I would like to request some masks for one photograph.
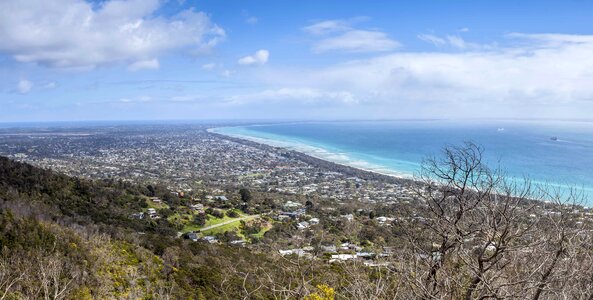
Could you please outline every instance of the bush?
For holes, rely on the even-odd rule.
[[[163,208],[165,209],[161,209],[158,211],[160,215],[161,215],[165,218],[166,218],[174,214],[174,213],[171,209],[167,208]]]
[[[224,216],[224,214],[219,210],[211,210],[213,211],[209,214],[217,218],[223,218]]]
[[[206,223],[208,217],[207,216],[205,213],[199,213],[194,219],[194,223],[200,226],[204,226]]]

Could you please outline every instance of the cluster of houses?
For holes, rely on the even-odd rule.
[[[142,182],[159,182],[166,185],[178,195],[208,186],[213,187],[246,186],[256,190],[305,195],[315,194],[320,197],[341,201],[352,200],[387,203],[412,199],[414,195],[405,184],[391,183],[382,183],[378,185],[372,181],[322,168],[286,154],[282,149],[258,147],[228,140],[207,132],[205,127],[195,126],[194,130],[169,128],[161,131],[141,132],[108,132],[115,139],[104,139],[105,132],[95,135],[91,132],[82,144],[65,136],[51,136],[37,142],[35,150],[25,156],[14,152],[13,157],[34,162],[41,167],[50,167],[71,175],[98,178],[112,178]],[[220,201],[227,201],[226,196],[214,196]],[[93,151],[88,150],[91,144]]]
[[[201,237],[195,232],[190,232],[187,234],[187,238],[195,242],[199,241],[203,241],[212,244],[214,244],[219,242],[217,238],[213,236],[207,236]]]
[[[148,218],[153,219],[159,219],[160,217],[157,212],[155,208],[148,208],[146,212],[141,212],[135,213],[131,215],[131,218],[136,219],[144,219],[148,217]]]
[[[200,203],[198,203],[190,205],[190,209],[195,212],[198,213],[204,212],[205,207],[204,206],[204,205]]]
[[[301,203],[299,203],[292,201],[287,201],[283,206],[284,210],[276,214],[274,217],[275,220],[280,221],[298,220],[302,217],[306,216],[306,210]],[[314,225],[318,225],[320,222],[320,218],[309,218],[311,219],[301,221],[297,223],[297,227],[300,231],[308,228]]]
[[[194,242],[198,242],[199,241],[208,243],[212,244],[216,244],[220,242],[215,236],[206,236],[200,237],[198,233],[194,232],[191,232],[187,233],[187,238],[192,241]],[[236,240],[232,240],[228,242],[229,245],[234,246],[245,246],[247,243],[247,241],[243,239],[238,239]]]
[[[344,262],[346,261],[359,260],[365,261],[365,265],[374,266],[383,265],[383,263],[376,261],[393,256],[393,247],[383,247],[383,251],[379,253],[372,252],[363,250],[363,247],[347,242],[339,245],[324,245],[317,248],[311,246],[307,246],[300,248],[282,250],[278,250],[278,253],[283,256],[289,256],[293,255],[304,258],[311,259],[324,257],[327,258],[329,263]]]
[[[155,208],[147,208],[145,212],[140,212],[132,214],[130,218],[137,219],[143,219],[147,217],[152,219],[156,219],[160,218]],[[205,208],[204,204],[200,203],[190,204],[189,209],[195,213],[200,213],[204,212]],[[206,196],[207,199],[211,201],[228,201],[227,197],[223,195],[217,196]],[[150,197],[149,200],[158,205],[162,203],[161,199],[157,197]],[[175,192],[179,195],[182,195],[183,192]]]
[[[307,221],[302,221],[297,224],[297,227],[299,230],[303,230],[308,228],[312,226],[312,225],[316,225],[319,224],[320,220],[317,218],[312,218]]]

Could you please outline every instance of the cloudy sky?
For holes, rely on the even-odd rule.
[[[304,0],[291,2],[272,0],[243,1],[205,0],[115,0],[95,1],[73,0],[0,0],[0,122],[91,120],[247,119],[390,119],[413,118],[538,118],[593,119],[593,1],[572,0],[560,1],[361,1]]]

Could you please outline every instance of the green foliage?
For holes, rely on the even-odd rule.
[[[239,213],[238,213],[234,210],[228,210],[226,213],[227,216],[231,218],[236,218],[240,216]]]
[[[55,235],[48,231],[39,223],[33,219],[29,219],[15,218],[11,211],[5,211],[0,213],[0,249],[11,249],[14,251],[28,251],[36,249],[45,249],[54,247],[59,240],[56,239]]]
[[[246,188],[241,188],[239,191],[241,197],[241,201],[244,202],[248,202],[252,200],[252,195],[250,190]]]
[[[0,199],[19,201],[22,198],[27,199],[27,210],[49,217],[62,219],[67,218],[83,224],[90,223],[99,223],[138,230],[152,230],[164,234],[175,234],[174,226],[166,221],[157,222],[160,229],[155,229],[152,222],[141,220],[130,219],[131,214],[142,210],[147,205],[141,192],[145,189],[126,182],[109,180],[93,181],[65,176],[46,170],[36,168],[29,165],[12,161],[4,157],[0,157]]]
[[[158,210],[162,218],[138,220],[129,217],[147,206],[146,196],[155,195],[174,204],[177,198],[157,185],[150,188],[114,180],[94,181],[73,178],[12,161],[0,157],[0,269],[6,274],[15,278],[25,274],[6,294],[8,299],[52,298],[39,288],[41,282],[47,282],[49,289],[66,286],[64,299],[221,299],[240,299],[244,298],[267,299],[278,298],[271,286],[261,286],[269,278],[274,278],[273,284],[279,287],[292,285],[291,275],[299,272],[293,264],[282,265],[272,256],[255,252],[239,247],[207,244],[176,238],[176,230],[167,219],[174,209],[163,208]],[[270,223],[254,217],[245,223],[238,220],[217,228],[219,241],[226,242],[248,237],[257,242]],[[227,220],[222,210],[210,210],[211,220],[206,221],[207,214],[195,216],[196,223],[222,222]],[[271,236],[288,237],[294,234],[294,224],[281,224],[277,229],[271,229]],[[308,262],[311,276],[321,277],[338,275],[326,275],[324,262]],[[55,274],[55,279],[43,281],[42,267],[52,268],[44,274]],[[228,216],[242,217],[239,212],[228,212]],[[240,228],[248,235],[240,236]],[[244,291],[256,291],[248,296]],[[317,295],[326,295],[320,290]]]
[[[209,214],[216,218],[224,218],[224,213],[221,211],[217,209],[214,209],[210,211]]]
[[[204,213],[199,213],[194,219],[194,223],[200,226],[204,226],[206,223],[207,219],[207,215]]]
[[[174,212],[174,211],[169,208],[163,208],[165,209],[161,209],[157,212],[164,218],[167,218],[175,213]]]
[[[240,226],[242,234],[245,235],[253,235],[258,233],[263,229],[263,225],[262,223],[258,221],[254,221],[250,222],[241,221],[241,226]]]

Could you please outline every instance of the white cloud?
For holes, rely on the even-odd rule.
[[[207,71],[213,70],[216,66],[216,64],[214,63],[206,63],[208,64],[204,64],[200,67],[204,70],[208,70]]]
[[[148,59],[150,60],[145,60],[137,61],[129,65],[128,68],[131,71],[135,71],[147,69],[159,69],[160,65],[158,60],[156,59]]]
[[[561,47],[565,45],[587,45],[593,43],[593,35],[580,35],[558,34],[533,34],[515,33],[511,33],[506,35],[509,38],[523,40],[526,42],[524,46],[529,44],[526,43],[532,43],[531,45],[537,47]]]
[[[461,37],[457,35],[448,35],[441,37],[435,35],[429,34],[419,34],[417,37],[421,40],[432,44],[438,47],[447,46],[462,50],[471,49],[475,50],[480,49],[484,49],[493,48],[497,45],[489,45],[467,42]]]
[[[256,53],[252,55],[250,55],[243,57],[238,60],[238,63],[242,65],[261,65],[266,64],[269,58],[269,51],[264,49],[260,50],[256,51]]]
[[[10,55],[17,61],[36,63],[50,67],[67,68],[92,68],[97,66],[123,62],[127,64],[152,59],[167,51],[178,50],[200,53],[212,48],[226,36],[224,30],[212,23],[206,14],[189,9],[172,16],[157,15],[162,1],[156,0],[132,0],[128,1],[110,0],[94,5],[83,0],[5,0],[0,2],[0,52]]]
[[[128,98],[124,97],[117,100],[116,103],[145,103],[153,101],[153,98],[149,96],[146,96],[142,95],[144,96],[139,96]]]
[[[53,89],[57,87],[57,84],[54,82],[50,82],[42,86],[45,89]]]
[[[457,36],[447,36],[447,39],[450,45],[452,45],[452,46],[460,49],[464,49],[468,47],[468,45],[461,37]]]
[[[303,28],[303,30],[311,34],[318,35],[323,35],[336,32],[343,31],[351,29],[349,22],[342,20],[325,20],[327,21],[322,21]]]
[[[367,52],[381,52],[390,51],[400,47],[400,43],[390,38],[386,33],[375,30],[364,30],[356,29],[351,26],[352,21],[340,20],[325,20],[303,28],[304,31],[315,36],[321,36],[322,38],[314,43],[312,49],[314,53],[322,53],[331,51],[352,52],[356,53]]]
[[[240,105],[264,102],[268,103],[273,102],[277,102],[288,101],[309,104],[317,104],[323,102],[333,102],[353,104],[357,102],[357,99],[350,93],[346,91],[329,91],[312,88],[301,88],[290,88],[270,89],[260,92],[251,94],[237,95],[227,97],[222,101],[227,104]]]
[[[224,70],[220,73],[221,76],[226,77],[230,77],[234,72],[234,71],[226,69]]]
[[[257,24],[259,20],[258,19],[257,17],[250,15],[248,11],[247,10],[243,10],[241,13],[244,19],[246,24],[252,25]]]
[[[421,34],[417,36],[419,39],[429,43],[435,44],[433,45],[437,46],[443,46],[447,44],[447,41],[444,39],[434,35],[428,34]]]
[[[16,89],[18,93],[22,94],[26,94],[30,92],[32,89],[34,85],[31,81],[25,79],[18,81],[17,87]]]
[[[389,111],[399,113],[413,108],[421,112],[433,110],[433,117],[443,116],[490,117],[508,116],[515,117],[587,117],[587,113],[593,109],[593,62],[590,58],[593,51],[593,36],[577,35],[548,35],[512,34],[504,47],[468,47],[466,42],[457,52],[402,52],[361,60],[356,60],[320,69],[281,71],[263,73],[269,84],[289,86],[306,86],[316,90],[342,90],[349,93],[363,105],[378,105],[383,113]]]
[[[316,53],[321,53],[331,51],[358,52],[382,52],[394,50],[400,46],[398,42],[389,38],[387,34],[377,31],[355,30],[351,30],[337,36],[321,40],[313,46],[313,51]]]

